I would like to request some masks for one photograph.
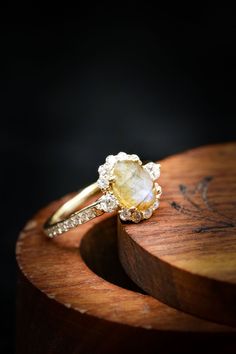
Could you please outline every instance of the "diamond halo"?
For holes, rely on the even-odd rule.
[[[117,211],[119,216],[122,221],[130,221],[136,223],[151,217],[153,213],[159,206],[159,200],[162,192],[161,186],[156,182],[160,175],[160,165],[152,162],[143,165],[141,161],[137,155],[121,152],[116,155],[108,155],[104,164],[100,166],[98,170],[99,176],[97,182],[92,184],[80,191],[73,197],[60,206],[45,222],[43,228],[46,235],[51,238],[55,237],[71,230],[101,215],[105,212],[112,212]],[[86,206],[84,205],[87,200],[98,193],[100,190],[104,194],[91,204]]]
[[[156,181],[160,176],[160,164],[150,162],[144,165],[142,163],[138,156],[134,154],[129,154],[121,152],[116,155],[108,155],[104,164],[99,166],[98,170],[99,176],[97,183],[99,187],[104,194],[99,200],[100,202],[98,206],[99,209],[105,212],[112,212],[118,209],[119,216],[122,221],[131,221],[137,223],[145,219],[149,219],[152,215],[154,211],[159,207],[159,200],[162,193],[161,187]],[[145,171],[146,171],[151,181],[153,181],[153,187],[155,198],[152,203],[152,204],[147,207],[140,210],[138,206],[132,206],[128,207],[122,204],[118,197],[114,194],[114,182],[117,177],[114,172],[116,165],[120,162],[131,162],[136,163]]]

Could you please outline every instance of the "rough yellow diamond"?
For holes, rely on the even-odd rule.
[[[154,203],[156,199],[156,192],[153,181],[147,171],[135,161],[120,161],[115,164],[114,169],[114,180],[112,184],[113,190],[114,195],[118,200],[121,206],[128,208],[135,207],[141,211],[146,209]]]

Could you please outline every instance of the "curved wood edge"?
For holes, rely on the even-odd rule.
[[[208,318],[205,308],[209,308],[210,299],[208,291],[209,283],[205,278],[195,275],[195,280],[201,284],[200,293],[198,299],[201,304],[197,310],[187,306],[185,302],[183,306],[182,301],[178,301],[178,282],[180,287],[183,282],[189,284],[185,286],[186,297],[191,297],[192,287],[198,287],[194,283],[193,279],[189,273],[178,269],[161,260],[158,259],[144,249],[131,238],[124,230],[120,221],[119,223],[118,232],[119,256],[121,263],[127,274],[139,287],[152,296],[168,306],[172,304],[174,308],[181,310],[185,313],[194,314],[198,317],[209,321],[213,321],[212,316],[213,311],[216,316],[215,322],[230,326],[235,327],[235,318],[233,315],[230,324],[229,321],[229,316],[226,312],[226,318],[222,317],[223,312],[221,307],[214,306],[214,309],[210,308],[210,314]],[[144,268],[150,269],[150,274],[148,278],[143,271]],[[202,312],[201,312],[203,303],[207,298],[207,302]],[[210,286],[215,286],[216,292],[218,283],[214,284],[212,282]],[[151,274],[151,269],[155,269],[155,273]],[[156,286],[152,286],[154,282]]]
[[[164,256],[153,251],[155,247],[147,240],[151,238],[156,242],[164,242],[166,238],[166,249],[168,249],[170,240],[164,233],[162,238],[158,228],[160,226],[162,217],[164,217],[171,227],[171,217],[172,213],[170,205],[172,190],[171,193],[167,192],[162,201],[160,210],[150,219],[144,222],[142,226],[118,222],[118,234],[119,252],[120,260],[126,272],[131,279],[146,292],[163,302],[178,309],[205,319],[232,326],[236,326],[236,308],[235,303],[236,293],[235,278],[234,281],[219,279],[201,274],[180,266],[172,262],[173,258]],[[187,154],[189,159],[209,151],[212,155],[216,152],[226,158],[228,151],[236,157],[236,143],[229,143],[227,144],[218,144],[211,146],[205,146],[198,148],[173,156],[168,157],[161,162],[162,167],[165,171],[165,177],[168,177],[168,181],[161,180],[167,189],[172,177],[170,166],[173,167],[173,162],[180,157],[183,160]],[[230,229],[230,235],[235,237],[235,233]],[[180,161],[178,162],[181,167]]]
[[[110,220],[110,215],[105,215],[75,230],[52,241],[46,238],[42,231],[42,226],[46,218],[63,202],[69,198],[67,196],[40,211],[33,219],[28,222],[21,233],[16,246],[16,252],[19,269],[18,302],[18,353],[32,353],[32,347],[34,353],[68,353],[76,350],[81,353],[93,352],[100,353],[116,353],[135,348],[136,352],[142,352],[155,353],[157,348],[174,349],[170,339],[182,339],[186,342],[182,346],[183,351],[189,352],[189,347],[191,343],[214,346],[218,342],[217,348],[225,348],[227,341],[232,349],[235,336],[235,329],[196,318],[169,307],[153,298],[147,295],[125,289],[106,281],[89,269],[82,258],[80,253],[81,241],[93,233],[98,238],[102,238],[103,233],[116,234],[116,219]],[[215,332],[217,339],[211,337]],[[37,349],[34,343],[38,343]]]

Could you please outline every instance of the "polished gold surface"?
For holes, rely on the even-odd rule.
[[[99,208],[100,200],[98,199],[93,203],[85,207],[81,208],[87,200],[94,196],[101,191],[95,182],[84,189],[64,204],[57,210],[52,215],[44,224],[44,230],[47,236],[52,238],[70,230],[71,229],[92,219],[104,213]]]
[[[161,188],[155,181],[160,177],[160,165],[152,162],[143,165],[138,156],[134,154],[130,155],[122,152],[116,155],[109,155],[104,164],[98,168],[99,178],[96,182],[85,188],[74,197],[62,205],[44,224],[44,230],[47,236],[52,238],[70,230],[78,225],[83,224],[104,213],[118,211],[120,218],[124,221],[131,221],[136,223],[151,217],[153,212],[159,207],[159,199],[161,195]],[[100,192],[104,193],[101,197],[95,200],[95,202],[85,207],[84,203]]]
[[[48,225],[51,225],[56,223],[65,219],[71,214],[77,211],[90,197],[95,196],[98,192],[99,194],[100,190],[96,183],[94,183],[85,188],[74,197],[60,207],[51,217],[48,221]]]

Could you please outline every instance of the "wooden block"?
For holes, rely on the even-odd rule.
[[[221,323],[236,326],[236,181],[236,143],[225,144],[203,147],[170,157],[162,161],[162,173],[159,184],[163,186],[163,194],[160,207],[150,219],[139,224],[127,224],[119,222],[119,230],[118,234],[120,259],[124,268],[131,279],[149,294],[169,305],[200,317]]]
[[[168,306],[145,294],[128,278],[119,263],[117,249],[116,217],[109,214],[105,215],[53,240],[48,239],[43,233],[42,226],[45,220],[68,197],[52,204],[38,213],[25,227],[21,233],[16,246],[17,261],[19,266],[19,275],[17,305],[17,354],[32,354],[107,353],[155,353],[159,351],[167,353],[195,353],[208,346],[216,352],[233,353],[235,349],[235,338],[236,330],[231,327],[203,320],[184,313]]]

